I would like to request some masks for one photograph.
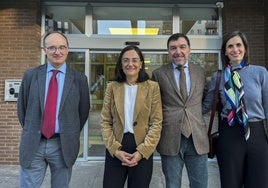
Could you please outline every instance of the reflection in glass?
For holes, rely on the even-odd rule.
[[[218,9],[214,8],[181,8],[180,11],[180,22],[182,26],[182,33],[189,35],[219,35],[218,30],[219,26]],[[198,13],[198,14],[195,13],[199,12]]]
[[[102,105],[104,96],[104,78],[105,80],[104,71],[104,66],[101,64],[92,64],[91,67],[91,72],[90,76],[91,80],[90,87],[91,108],[93,110],[101,110]]]
[[[206,86],[209,83],[214,72],[218,70],[218,53],[191,53],[189,57],[189,62],[194,62],[192,63],[197,64],[199,65],[205,69],[206,81]]]
[[[66,62],[74,69],[79,71],[83,73],[85,73],[85,52],[69,52],[68,56],[67,57]]]
[[[106,7],[93,7],[93,34],[106,35],[170,35],[172,32],[172,12],[171,8],[162,8],[130,7],[112,7],[114,8]]]
[[[66,34],[84,34],[85,32],[85,7],[83,6],[79,7],[73,6],[46,6],[45,9],[46,13],[44,14],[46,15],[45,22],[45,30],[46,32],[53,31],[59,31]]]

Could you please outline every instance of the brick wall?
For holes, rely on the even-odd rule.
[[[7,164],[9,165],[18,164],[18,149],[21,129],[17,119],[16,108],[16,102],[4,102],[4,85],[5,79],[14,79],[21,78],[25,70],[40,64],[40,43],[41,39],[40,34],[40,0],[0,0],[0,68],[1,72],[0,77],[0,164]],[[246,33],[250,44],[250,54],[252,63],[255,64],[264,65],[268,66],[268,3],[263,0],[224,0],[223,17],[223,31],[227,32],[235,30],[240,30]]]
[[[268,48],[267,42],[265,44],[265,40],[267,41],[267,23],[265,28],[264,26],[267,21],[267,9],[266,12],[266,20],[265,17],[265,11],[264,0],[224,0],[223,17],[223,33],[230,32],[235,30],[239,30],[245,33],[249,42],[250,54],[250,60],[252,64],[262,65],[267,67],[267,55],[264,54],[267,52]]]
[[[0,1],[0,68],[1,72],[0,77],[0,164],[11,165],[18,164],[18,151],[20,136],[20,126],[18,122],[16,110],[16,102],[8,102],[4,101],[4,87],[5,79],[20,79],[22,76],[24,71],[30,67],[40,64],[40,4],[39,0],[14,0],[9,1]]]

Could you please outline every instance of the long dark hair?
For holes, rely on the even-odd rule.
[[[226,50],[226,45],[228,41],[232,38],[236,36],[238,36],[240,37],[242,41],[246,51],[244,55],[243,59],[245,63],[245,65],[248,65],[249,63],[249,45],[246,37],[245,34],[240,31],[233,31],[235,32],[228,33],[223,36],[223,38],[221,50],[221,56],[222,64],[224,68],[229,64],[230,64],[230,60],[226,54],[225,56]]]
[[[132,46],[128,46],[123,49],[122,50],[117,61],[117,63],[115,69],[115,81],[120,82],[125,82],[126,80],[126,76],[124,72],[123,73],[122,64],[122,57],[124,54],[126,52],[130,50],[135,50],[137,53],[139,57],[142,64],[141,68],[139,72],[137,82],[141,82],[145,81],[149,79],[149,75],[146,73],[145,68],[144,58],[142,53],[140,49],[136,46],[130,45]]]

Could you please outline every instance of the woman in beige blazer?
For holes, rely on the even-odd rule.
[[[144,58],[139,48],[135,46],[126,46],[121,52],[118,59],[115,70],[115,81],[108,84],[105,95],[104,102],[101,114],[101,123],[103,139],[107,149],[106,153],[103,186],[105,188],[123,188],[126,180],[128,177],[128,188],[148,188],[151,180],[153,163],[153,154],[160,138],[160,134],[162,127],[162,111],[160,94],[160,90],[157,82],[150,81],[148,75],[145,70]]]

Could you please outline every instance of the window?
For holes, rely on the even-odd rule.
[[[93,34],[104,35],[168,35],[172,34],[172,8],[163,8],[125,7],[93,7]]]
[[[45,9],[45,30],[46,32],[56,30],[66,34],[84,34],[85,32],[85,6],[46,6]]]
[[[182,33],[189,35],[219,35],[219,31],[218,30],[219,26],[219,22],[218,9],[216,8],[181,8],[179,12],[180,12],[180,24],[182,27]]]

